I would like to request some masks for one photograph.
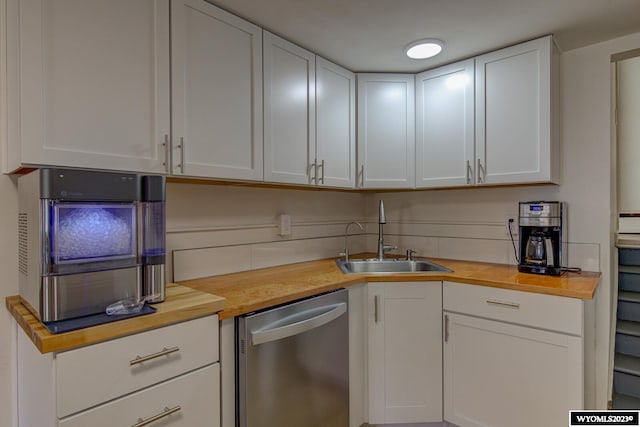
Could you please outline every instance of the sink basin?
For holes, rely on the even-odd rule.
[[[432,262],[423,259],[419,260],[386,259],[382,260],[376,259],[357,259],[346,262],[339,258],[336,262],[343,273],[348,274],[392,273],[414,273],[437,272],[452,272],[452,270]]]

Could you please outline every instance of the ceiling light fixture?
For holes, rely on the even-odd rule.
[[[422,40],[416,41],[408,45],[405,49],[405,53],[409,58],[416,59],[424,59],[432,57],[438,54],[442,51],[444,45],[442,41],[437,39],[426,39]]]

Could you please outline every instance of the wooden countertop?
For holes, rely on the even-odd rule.
[[[429,258],[429,259],[454,271],[450,273],[368,274],[343,274],[337,266],[334,259],[319,260],[211,277],[178,282],[182,285],[204,292],[215,294],[226,298],[227,306],[219,315],[222,320],[283,303],[325,292],[366,282],[415,281],[443,280],[582,299],[592,299],[600,279],[600,272],[566,273],[558,277],[519,273],[516,266],[465,261]]]
[[[133,334],[156,328],[213,314],[225,308],[227,302],[222,297],[175,284],[168,284],[166,290],[166,298],[164,302],[152,305],[158,310],[154,313],[60,334],[51,334],[41,322],[23,305],[19,296],[11,296],[6,299],[6,306],[18,323],[41,353],[66,350],[84,345],[93,344],[115,338]]]
[[[152,314],[60,334],[52,334],[23,305],[19,296],[8,297],[5,302],[8,309],[41,353],[66,350],[185,321],[219,312],[220,319],[230,318],[272,306],[344,287],[370,282],[385,282],[442,280],[583,299],[592,299],[600,279],[600,272],[566,273],[558,277],[519,273],[516,266],[475,262],[440,259],[429,259],[452,270],[448,273],[374,274],[343,274],[337,266],[334,259],[325,259],[186,281],[167,285],[167,297],[165,302],[153,305],[158,311]]]

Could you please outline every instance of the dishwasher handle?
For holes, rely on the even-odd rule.
[[[251,341],[252,345],[257,345],[282,339],[308,331],[322,326],[336,319],[346,313],[347,309],[347,304],[343,302],[335,304],[316,308],[293,314],[277,321],[259,330],[251,332]]]

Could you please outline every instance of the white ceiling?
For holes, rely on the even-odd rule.
[[[559,48],[564,51],[640,31],[640,0],[210,0],[215,4],[356,72],[377,71],[416,72],[547,34],[554,34]],[[445,50],[437,57],[425,60],[411,60],[404,57],[404,46],[420,38],[439,38],[445,42]]]

